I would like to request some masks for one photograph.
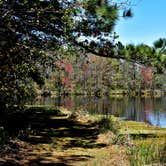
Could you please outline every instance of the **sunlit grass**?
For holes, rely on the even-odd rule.
[[[135,141],[136,146],[128,150],[129,159],[132,166],[141,166],[147,164],[158,164],[158,165],[166,163],[166,144],[165,140],[162,140],[162,142],[159,138],[159,140],[147,139],[148,140],[144,140],[136,142]]]
[[[120,127],[121,129],[120,130],[121,134],[151,134],[158,135],[156,134],[163,135],[161,134],[166,135],[166,128],[162,128],[154,126],[151,126],[144,122],[127,121],[126,121],[125,122],[121,122]]]
[[[152,126],[149,125],[144,122],[137,122],[131,121],[127,121],[125,122],[121,122],[120,133],[123,134],[127,134],[130,136],[130,140],[132,141],[135,146],[129,148],[128,151],[129,159],[132,166],[152,165],[152,164],[159,165],[166,163],[166,128],[163,128]]]

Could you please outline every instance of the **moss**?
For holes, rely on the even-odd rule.
[[[166,135],[166,128],[162,128],[154,126],[151,126],[144,122],[143,122],[128,121],[124,122],[121,122],[120,125],[120,129],[121,127],[120,132],[122,134],[146,134],[151,135],[149,134],[158,135]]]

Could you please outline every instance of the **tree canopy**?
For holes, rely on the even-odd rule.
[[[44,67],[49,59],[53,59],[50,52],[54,51],[56,56],[58,48],[63,46],[67,48],[72,47],[76,48],[77,47],[82,48],[87,52],[106,57],[121,59],[130,59],[143,64],[151,63],[155,59],[156,66],[157,65],[165,62],[165,58],[161,53],[156,51],[155,49],[145,45],[135,46],[130,45],[124,46],[119,42],[115,42],[117,35],[113,33],[113,29],[119,16],[119,10],[124,9],[123,17],[128,17],[132,15],[128,1],[123,1],[118,2],[103,0],[84,0],[80,1],[76,0],[15,0],[7,0],[5,1],[0,1],[0,74],[0,109],[4,110],[12,108],[15,106],[21,106],[33,96],[32,83],[33,81],[40,85],[44,85]],[[84,40],[80,40],[81,37]]]

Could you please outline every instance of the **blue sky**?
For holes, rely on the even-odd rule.
[[[150,45],[152,45],[154,41],[161,37],[165,37],[166,39],[166,0],[141,0],[140,3],[133,7],[132,7],[134,15],[133,18],[127,19],[120,18],[116,25],[115,30],[119,36],[119,40],[123,43],[125,44],[130,43],[137,44],[144,43]]]

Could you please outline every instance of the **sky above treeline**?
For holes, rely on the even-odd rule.
[[[132,18],[126,19],[120,18],[116,25],[115,30],[119,36],[119,40],[124,44],[128,44],[130,43],[135,44],[139,44],[144,43],[150,45],[152,45],[154,41],[160,38],[166,38],[166,0],[135,0],[135,2],[139,2],[137,5],[132,7],[132,8],[134,15]]]

